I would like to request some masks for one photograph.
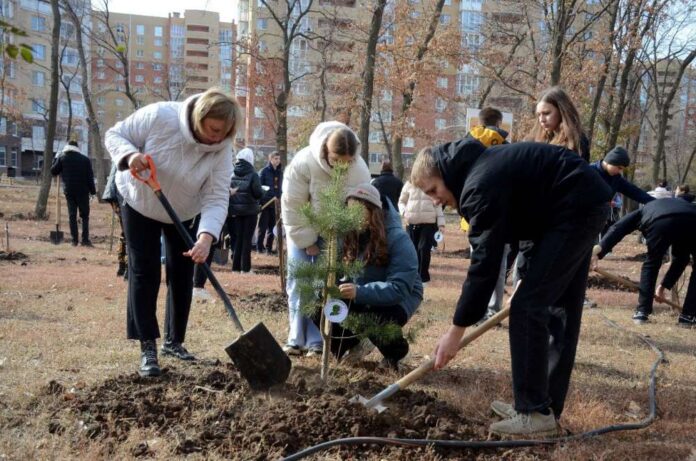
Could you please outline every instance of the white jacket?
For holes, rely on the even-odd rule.
[[[430,198],[423,191],[407,181],[404,185],[400,196],[398,205],[400,214],[405,220],[408,225],[423,224],[432,224],[437,223],[438,227],[445,225],[445,217],[441,206],[436,207]]]
[[[165,223],[172,222],[153,191],[146,185],[132,177],[125,161],[127,155],[138,152],[152,156],[163,192],[182,221],[190,220],[201,212],[198,234],[205,232],[217,238],[227,215],[230,179],[233,171],[232,139],[228,138],[214,146],[200,143],[194,138],[189,115],[198,95],[193,95],[183,102],[157,102],[140,109],[107,131],[105,135],[105,145],[113,160],[119,168],[116,178],[117,188],[128,205],[146,217]]]
[[[300,209],[306,202],[311,202],[314,207],[318,208],[318,193],[330,183],[331,166],[320,156],[321,146],[330,133],[339,128],[347,128],[344,124],[334,121],[320,123],[310,136],[309,146],[297,152],[284,172],[281,201],[282,218],[287,235],[298,248],[306,248],[316,243],[318,236],[317,231],[310,227]],[[357,154],[349,169],[346,180],[346,188],[370,182],[370,174],[366,162]]]

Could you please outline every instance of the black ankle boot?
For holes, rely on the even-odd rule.
[[[160,375],[161,371],[158,362],[156,340],[146,340],[140,342],[141,346],[141,364],[139,370],[140,377],[155,377]]]

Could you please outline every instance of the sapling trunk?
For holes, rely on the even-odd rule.
[[[336,233],[332,232],[328,237],[327,251],[328,259],[328,271],[325,286],[322,295],[322,307],[328,304],[330,289],[336,286],[336,264],[338,241]],[[331,336],[332,328],[331,323],[325,315],[323,307],[321,310],[320,322],[323,341],[321,376],[322,381],[326,383],[328,379],[329,362],[331,351]]]

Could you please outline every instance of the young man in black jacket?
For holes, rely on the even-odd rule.
[[[276,150],[268,155],[268,164],[261,170],[259,175],[262,187],[266,186],[265,192],[260,204],[264,206],[267,202],[275,197],[279,201],[282,194],[283,173],[280,156]],[[273,203],[262,210],[259,219],[257,233],[257,251],[260,253],[276,254],[272,249],[274,240],[274,236],[273,229],[275,228],[276,220],[275,204]]]
[[[56,156],[51,167],[51,172],[53,176],[61,175],[68,210],[70,230],[72,239],[72,245],[77,246],[79,241],[78,234],[77,216],[78,210],[82,221],[82,246],[92,246],[89,236],[89,215],[90,211],[89,200],[89,195],[96,195],[96,191],[92,167],[89,158],[81,153],[77,141],[69,141],[60,154]]]
[[[394,175],[392,164],[389,160],[384,160],[381,165],[381,170],[380,175],[373,179],[370,183],[379,191],[381,195],[389,198],[395,208],[398,209],[398,203],[404,184],[398,177]]]
[[[634,323],[641,324],[647,322],[653,310],[653,293],[663,298],[666,290],[671,290],[693,257],[696,261],[696,206],[685,200],[678,198],[667,198],[652,201],[641,208],[628,214],[609,229],[596,250],[599,259],[603,258],[620,241],[628,234],[639,228],[646,240],[648,249],[647,257],[642,265],[638,305],[633,317]],[[689,327],[696,327],[696,271],[692,271],[683,309],[678,321],[678,326]],[[672,262],[660,285],[655,290],[655,287],[664,255],[670,246],[672,246]]]
[[[484,314],[498,276],[505,243],[517,240],[533,240],[534,247],[527,275],[517,290],[511,304],[509,333],[515,406],[495,401],[491,408],[506,419],[490,425],[491,432],[505,436],[541,437],[555,435],[558,430],[556,419],[561,416],[573,366],[580,327],[583,302],[593,243],[607,216],[611,193],[608,187],[581,157],[563,147],[538,143],[520,143],[486,148],[476,140],[464,139],[420,151],[414,165],[410,180],[423,190],[437,203],[454,207],[470,223],[469,238],[472,247],[471,264],[456,308],[452,325],[439,341],[435,353],[435,369],[443,368],[456,354],[466,327],[475,324]],[[554,337],[561,345],[549,353],[549,305],[565,311],[565,326],[561,334]]]

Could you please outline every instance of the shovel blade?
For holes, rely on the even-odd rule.
[[[383,405],[378,401],[373,405],[369,404],[370,400],[358,394],[353,397],[348,401],[351,403],[359,403],[368,408],[370,408],[380,413],[384,412],[388,408]]]
[[[275,385],[284,383],[289,375],[292,364],[290,359],[285,353],[270,332],[263,323],[257,323],[225,348],[226,352],[242,375],[248,382],[250,387],[255,390],[265,390]]]
[[[64,235],[62,231],[51,231],[50,234],[50,241],[54,244],[59,244],[63,241]]]

